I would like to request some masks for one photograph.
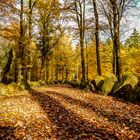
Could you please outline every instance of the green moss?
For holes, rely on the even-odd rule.
[[[132,87],[132,89],[136,86],[138,82],[138,78],[134,75],[130,74],[125,74],[127,75],[123,75],[122,78],[121,82],[115,87],[114,93],[121,89],[123,87],[127,85],[133,86]]]
[[[138,79],[135,75],[129,74],[125,74],[127,75],[123,75],[121,82],[119,83],[118,84],[115,88],[113,94],[115,96],[120,97],[118,98],[123,98],[124,100],[133,101],[135,100],[137,95],[136,88],[136,87],[138,83]]]
[[[98,76],[93,80],[92,79],[91,84],[93,84],[95,88],[96,91],[100,91],[101,92],[102,91],[102,87],[104,83],[104,77],[100,76]]]
[[[106,95],[110,93],[112,92],[110,91],[112,91],[114,86],[117,82],[117,79],[115,75],[113,74],[108,75],[105,79],[104,82],[104,83],[102,87],[102,92],[105,96]]]

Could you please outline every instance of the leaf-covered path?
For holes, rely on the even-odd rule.
[[[118,140],[116,139],[125,140],[130,140],[128,139],[136,140],[140,140],[140,106],[129,103],[125,103],[117,100],[115,100],[111,97],[107,97],[96,94],[89,93],[78,90],[66,85],[60,86],[57,85],[53,86],[34,88],[31,92],[24,91],[7,96],[0,96],[0,139],[19,140],[103,140]]]

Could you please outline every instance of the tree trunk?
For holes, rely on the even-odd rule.
[[[63,64],[62,69],[62,81],[63,81],[67,80],[65,78],[65,66]]]
[[[88,77],[88,71],[89,67],[88,60],[88,53],[87,42],[86,44],[86,74],[87,82],[89,80]]]
[[[68,67],[66,65],[66,81],[68,81],[68,73],[69,75]]]
[[[14,82],[18,82],[18,74],[19,64],[17,56],[14,60]]]
[[[55,81],[58,81],[58,65],[55,65]]]
[[[31,79],[31,62],[30,51],[30,47],[32,39],[32,0],[29,0],[29,45],[27,46],[29,46],[27,50],[28,52],[28,67],[27,72],[28,80],[30,83]]]
[[[80,10],[80,15],[81,13],[80,19],[80,23],[81,21],[80,26],[80,40],[81,52],[81,56],[82,70],[82,82],[84,83],[86,80],[86,70],[85,66],[86,66],[85,62],[85,58],[84,45],[85,41],[84,43],[85,37],[85,0],[83,0],[83,10],[81,5],[80,7],[81,9]]]
[[[42,82],[44,79],[45,81],[45,69],[46,65],[45,67],[45,61],[43,57],[42,60],[41,67],[40,74]]]
[[[81,53],[81,57],[82,71],[82,82],[85,82],[86,80],[86,76],[85,63],[84,49],[84,40],[82,36],[82,32],[80,35],[80,41]]]
[[[23,19],[23,0],[20,1],[21,6],[20,17],[20,35],[19,42],[20,56],[21,71],[21,74],[22,76],[20,81],[23,83],[26,89],[29,89],[30,87],[27,81],[27,73],[26,69],[25,54],[25,41],[24,34]]]
[[[97,68],[98,75],[102,75],[101,70],[100,54],[99,49],[99,18],[97,9],[97,5],[96,0],[93,0],[94,11],[95,21],[95,30],[96,28],[95,32],[96,46],[96,54]]]
[[[115,51],[116,65],[116,75],[118,79],[119,82],[120,80],[120,60],[119,56],[120,42],[119,26],[119,20],[117,16],[117,5],[115,1],[113,3],[113,17],[114,31],[114,43],[113,41]]]
[[[45,81],[48,82],[49,80],[49,63],[46,59],[46,77]]]
[[[13,55],[12,50],[12,48],[9,52],[8,60],[4,69],[4,71],[2,79],[2,83],[8,84],[6,83],[8,83],[7,76],[8,72],[10,71],[10,67],[12,63]]]
[[[77,22],[79,30],[79,38],[80,42],[81,54],[81,58],[82,72],[82,76],[81,83],[84,83],[86,80],[86,75],[85,60],[84,47],[85,31],[85,0],[81,1],[83,2],[77,1],[75,0],[75,6],[76,12]]]
[[[116,74],[116,61],[115,48],[114,43],[113,44],[113,57],[112,64],[113,74],[117,75]],[[113,41],[114,42],[114,38]]]

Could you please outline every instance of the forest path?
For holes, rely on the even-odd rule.
[[[129,103],[125,103],[117,100],[115,100],[111,97],[103,96],[97,94],[93,94],[89,92],[85,92],[67,85],[55,85],[53,86],[49,86],[37,87],[29,92],[25,91],[14,93],[8,96],[0,96],[0,139],[6,139],[13,140],[17,139],[22,140],[96,140],[100,140],[104,139],[108,140],[110,139],[115,140],[120,139],[127,140],[131,139],[140,140],[140,106]]]

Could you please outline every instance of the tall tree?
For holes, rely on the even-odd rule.
[[[48,81],[49,77],[49,60],[52,53],[52,48],[54,48],[57,44],[62,36],[64,32],[64,30],[61,25],[60,22],[60,6],[61,6],[59,1],[57,0],[51,0],[47,1],[39,0],[36,7],[37,7],[38,13],[38,24],[40,32],[38,33],[40,34],[39,41],[39,45],[38,45],[42,55],[42,79],[46,81]],[[45,80],[44,78],[45,76]]]
[[[29,41],[27,51],[27,56],[28,58],[27,59],[28,63],[27,61],[28,65],[27,73],[28,77],[28,81],[32,80],[31,79],[31,58],[30,53],[31,49],[30,48],[32,47],[30,47],[32,43],[32,28],[33,20],[32,22],[33,18],[32,19],[33,15],[33,9],[37,1],[37,0],[34,1],[30,0],[29,0],[28,5],[29,10],[28,17],[28,33],[29,31],[28,39],[28,43]]]
[[[67,11],[65,12],[67,12],[71,15],[69,16],[72,20],[72,22],[75,22],[77,26],[75,29],[75,30],[78,34],[79,40],[79,44],[81,51],[81,62],[82,76],[81,83],[82,83],[86,81],[86,74],[85,59],[85,49],[84,51],[85,45],[85,38],[86,22],[86,4],[85,0],[75,0],[69,1],[65,0],[65,7],[67,7]]]
[[[125,43],[125,46],[129,48],[133,47],[136,48],[140,48],[140,35],[136,28],[134,28],[133,32],[130,37],[128,37]]]
[[[105,1],[100,1],[101,4],[105,15],[107,18],[111,34],[111,35],[113,42],[113,73],[115,73],[119,81],[121,77],[120,56],[120,28],[122,17],[123,17],[125,12],[133,5],[134,5],[134,0],[107,0]]]
[[[85,41],[84,43],[85,37],[85,0],[81,1],[82,0],[76,0],[74,1],[76,14],[78,28],[79,30],[80,45],[81,49],[81,56],[82,72],[82,82],[85,82],[86,80],[86,75],[85,62],[85,58],[84,45]]]
[[[100,56],[99,47],[99,17],[97,7],[97,1],[95,0],[91,1],[93,2],[94,11],[95,21],[95,32],[96,46],[96,55],[97,67],[98,75],[102,75],[101,68]]]
[[[19,53],[20,57],[21,71],[21,77],[20,81],[21,80],[20,82],[24,82],[23,83],[26,89],[29,89],[30,87],[27,81],[27,72],[25,58],[26,54],[25,53],[25,45],[26,47],[25,40],[25,36],[24,29],[25,31],[24,26],[24,21],[23,17],[24,9],[24,4],[23,0],[20,0],[20,32],[19,43],[20,55]]]

